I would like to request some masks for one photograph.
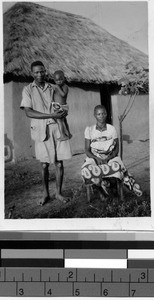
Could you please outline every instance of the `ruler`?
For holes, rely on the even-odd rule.
[[[0,268],[0,296],[25,297],[145,297],[154,297],[154,269],[113,269],[67,268]]]
[[[154,241],[132,241],[83,241],[39,240],[5,240],[0,240],[0,297],[141,297],[145,298],[150,297],[154,297]],[[94,265],[91,264],[94,260]]]

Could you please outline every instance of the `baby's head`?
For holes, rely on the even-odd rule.
[[[55,72],[53,76],[54,80],[54,81],[57,85],[62,86],[63,85],[65,81],[65,77],[63,71],[59,70],[58,70],[56,71]]]

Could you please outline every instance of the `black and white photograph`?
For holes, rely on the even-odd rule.
[[[2,12],[3,16],[3,63],[4,115],[4,158],[5,162],[4,209],[4,220],[46,219],[59,222],[63,220],[88,220],[95,223],[95,219],[105,222],[121,219],[129,220],[138,219],[139,224],[152,216],[151,201],[150,167],[149,76],[150,66],[149,62],[148,13],[148,1],[119,1],[43,2],[3,2]]]

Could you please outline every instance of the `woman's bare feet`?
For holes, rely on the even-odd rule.
[[[63,202],[61,203],[66,203],[70,200],[69,199],[65,197],[60,194],[56,193],[56,196],[55,196],[57,200]]]

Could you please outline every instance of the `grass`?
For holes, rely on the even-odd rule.
[[[51,199],[47,204],[42,207],[37,206],[37,202],[42,196],[42,188],[41,171],[38,167],[38,163],[34,160],[33,164],[25,162],[12,165],[7,165],[5,173],[5,214],[6,218],[11,218],[16,219],[20,218],[24,219],[41,218],[39,219],[46,218],[90,218],[137,217],[148,217],[151,215],[150,200],[150,195],[148,189],[144,191],[142,196],[138,197],[124,187],[124,197],[123,201],[119,201],[116,193],[102,201],[99,195],[98,189],[94,189],[91,195],[91,201],[87,202],[86,189],[82,182],[79,172],[75,172],[71,164],[69,168],[66,172],[63,191],[65,196],[69,197],[70,201],[66,204],[61,203],[56,200],[54,196],[55,182],[55,173],[50,171],[50,183]]]

